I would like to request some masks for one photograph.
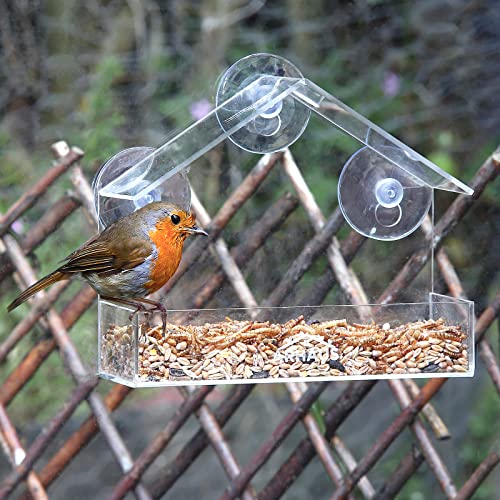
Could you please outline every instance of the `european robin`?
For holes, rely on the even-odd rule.
[[[78,275],[85,279],[103,299],[132,306],[138,310],[147,310],[143,304],[153,305],[152,310],[161,310],[164,332],[166,323],[166,309],[162,304],[143,298],[162,287],[176,271],[181,259],[184,242],[187,235],[208,234],[195,225],[195,216],[168,202],[153,202],[111,224],[102,232],[88,241],[64,259],[64,264],[22,292],[8,307],[9,312],[24,302],[35,293],[58,281],[69,279],[74,275]]]

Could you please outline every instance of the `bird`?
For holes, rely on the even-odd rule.
[[[140,311],[150,312],[157,310],[162,313],[163,333],[165,333],[167,312],[163,304],[144,298],[148,295],[160,289],[170,279],[177,269],[181,260],[184,242],[189,235],[208,235],[205,231],[197,226],[195,215],[182,209],[170,202],[158,201],[149,204],[117,220],[66,257],[61,266],[26,289],[8,305],[7,310],[11,311],[20,305],[33,295],[58,281],[67,280],[76,275],[86,280],[102,299],[136,308],[130,317]],[[152,306],[149,310],[146,305]]]

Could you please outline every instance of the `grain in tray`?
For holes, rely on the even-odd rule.
[[[159,328],[141,324],[139,336],[139,375],[146,381],[206,380],[211,381],[238,379],[338,377],[349,375],[364,376],[388,374],[450,373],[467,371],[468,359],[466,336],[459,326],[446,325],[443,319],[412,322],[393,327],[387,323],[382,325],[349,323],[344,319],[331,321],[306,321],[302,315],[283,324],[279,323],[227,319],[217,323],[208,323],[199,326],[167,324],[165,338]],[[126,358],[130,355],[130,327],[112,326],[105,334],[104,341],[115,346],[113,355],[101,360],[104,369],[115,370],[132,362]]]

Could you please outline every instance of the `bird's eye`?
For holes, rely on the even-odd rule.
[[[171,216],[171,220],[173,224],[177,225],[180,221],[180,219],[179,215],[175,214],[172,214]]]

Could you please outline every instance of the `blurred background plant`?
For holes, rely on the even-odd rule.
[[[86,151],[82,166],[89,180],[101,164],[124,147],[160,144],[191,121],[202,118],[212,108],[217,78],[233,61],[255,52],[273,52],[294,61],[305,75],[451,173],[467,182],[483,160],[498,145],[500,125],[500,10],[495,0],[350,1],[263,0],[109,1],[0,0],[0,211],[4,211],[50,165],[50,144],[62,138]],[[495,182],[448,240],[448,253],[461,271],[466,290],[481,310],[498,288],[498,256],[500,252],[500,184]],[[352,150],[351,141],[333,133],[318,120],[312,120],[305,134],[291,149],[299,165],[306,166],[306,178],[325,214],[335,208],[337,174]],[[205,204],[212,211],[239,180],[248,160],[228,144],[206,156],[207,182],[198,184]],[[49,240],[59,250],[38,252],[41,273],[49,271],[55,263],[81,243],[85,229],[71,232],[66,227]],[[488,390],[477,391],[480,405],[490,405],[483,420],[472,422],[471,442],[464,443],[464,467],[473,467],[474,440],[499,431],[487,423],[500,412],[488,402]],[[55,395],[35,380],[29,390],[31,416],[19,398],[19,418],[38,415]],[[62,182],[51,190],[49,196],[12,229],[20,234],[71,184]],[[248,219],[237,215],[226,240],[235,240],[246,221],[259,212],[258,199],[250,205]],[[79,347],[86,345],[96,319],[91,311],[75,334]],[[384,268],[366,257],[357,270],[375,282]],[[56,385],[64,386],[64,371],[58,360],[44,367]],[[276,178],[262,187],[261,200],[284,189]],[[1,283],[1,308],[16,293],[11,281]],[[0,337],[12,328],[15,319],[2,313]],[[295,237],[304,237],[299,224],[288,228]],[[75,213],[75,227],[85,227],[84,218]],[[324,267],[316,265],[309,284]],[[62,390],[53,403],[57,404],[67,396]],[[445,207],[451,199],[445,194],[439,198]],[[276,274],[282,272],[284,263],[276,261]],[[376,255],[376,263],[384,261],[384,255]]]

